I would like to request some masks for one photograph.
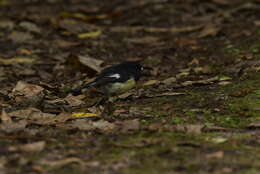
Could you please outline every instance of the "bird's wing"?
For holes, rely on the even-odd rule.
[[[121,77],[121,75],[117,73],[113,73],[104,75],[98,77],[94,82],[96,82],[95,86],[96,85],[98,86],[100,85],[104,85],[108,83],[113,83],[118,81]]]
[[[98,77],[94,81],[83,85],[79,87],[72,90],[71,92],[75,94],[79,94],[80,93],[82,89],[87,88],[94,86],[101,86],[105,85],[109,83],[113,83],[118,82],[121,77],[121,75],[117,73],[106,73],[108,74],[103,74]]]

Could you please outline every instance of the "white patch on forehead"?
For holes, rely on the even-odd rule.
[[[118,79],[120,78],[120,74],[111,74],[113,75],[109,75],[109,77],[112,77]]]

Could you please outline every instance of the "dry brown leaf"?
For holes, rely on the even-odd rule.
[[[203,128],[204,128],[204,125],[187,124],[181,124],[183,125],[175,125],[175,127],[174,127],[177,131],[189,133],[194,134],[199,134],[201,133]]]
[[[63,99],[71,106],[78,106],[84,104],[85,102],[81,100],[86,96],[81,95],[75,96],[74,96],[70,94],[65,98]]]
[[[170,85],[176,82],[178,80],[174,77],[169,77],[171,78],[168,78],[160,82],[166,85]]]
[[[211,158],[215,158],[219,159],[224,157],[224,152],[222,151],[216,151],[218,152],[211,153],[206,155],[206,158],[211,159]]]
[[[231,131],[231,129],[230,128],[226,128],[217,126],[205,126],[207,127],[203,128],[203,132],[219,131]]]
[[[55,40],[53,43],[53,45],[57,46],[61,48],[70,48],[71,47],[80,45],[80,43],[78,42],[74,42],[63,40]]]
[[[133,120],[119,121],[115,123],[120,126],[122,132],[126,132],[134,130],[139,130],[140,128],[140,123],[138,119],[135,119]]]
[[[32,152],[39,152],[43,150],[44,150],[45,146],[46,146],[46,142],[44,141],[37,141],[39,142],[35,142],[27,144],[15,146],[10,146],[8,149],[8,150],[13,152],[14,151]]]
[[[82,39],[91,38],[95,38],[101,35],[102,34],[102,30],[97,30],[97,31],[82,33],[81,33],[77,35],[78,37],[78,38]]]
[[[4,109],[3,109],[1,114],[0,119],[2,122],[3,123],[12,123],[12,120],[10,116],[6,113]]]
[[[260,121],[257,120],[251,123],[246,127],[250,128],[260,128]]]
[[[131,38],[124,39],[127,40],[125,41],[135,44],[153,44],[153,45],[157,43],[158,43],[159,39],[158,37],[147,36],[147,37]]]
[[[172,96],[185,95],[185,93],[175,92],[165,92],[165,93],[154,95],[154,97],[168,96]]]
[[[122,94],[118,96],[117,97],[121,99],[125,99],[133,95],[133,92],[129,91],[131,92],[127,92]]]
[[[2,19],[0,22],[0,28],[3,29],[12,30],[13,29],[15,25],[13,21],[6,20]]]
[[[150,80],[146,82],[142,85],[145,86],[149,86],[154,85],[159,83],[159,81],[157,80]]]
[[[16,57],[14,58],[0,58],[0,63],[7,65],[9,65],[19,63],[31,63],[36,61],[38,59],[33,58],[21,57]]]
[[[71,163],[78,163],[83,165],[84,163],[80,158],[72,157],[68,158],[67,158],[60,160],[55,161],[45,160],[44,159],[39,161],[38,162],[39,165],[42,165],[48,168],[59,168]]]
[[[24,21],[20,23],[19,26],[27,30],[28,31],[36,33],[41,33],[41,29],[35,24],[31,22],[25,21]]]
[[[28,84],[28,83],[22,81],[18,81],[15,87],[12,91],[15,95],[23,95],[27,97],[36,96],[43,92],[44,88],[41,87],[37,85],[32,84]]]
[[[219,77],[214,77],[207,79],[203,80],[193,81],[186,81],[181,84],[184,86],[188,86],[196,84],[203,85],[211,84],[215,82],[219,81]]]
[[[9,133],[14,132],[18,132],[22,130],[24,130],[28,123],[26,122],[28,121],[22,120],[15,122],[7,122],[3,124],[0,124],[0,129],[1,131]]]
[[[79,54],[78,58],[80,63],[81,63],[91,69],[97,72],[101,72],[102,69],[101,66],[103,63],[103,61],[101,60],[96,59],[86,55],[84,56],[80,56]]]
[[[25,32],[15,32],[15,31],[11,33],[8,38],[14,42],[17,43],[25,43],[32,40],[34,38],[32,34]]]
[[[260,20],[256,20],[255,22],[254,20],[254,24],[258,27],[260,26]]]
[[[220,30],[220,28],[213,24],[208,24],[206,25],[205,25],[203,29],[198,36],[198,38],[201,38],[209,36],[216,36]]]
[[[27,108],[29,109],[19,110],[8,113],[11,117],[15,117],[23,119],[33,120],[37,121],[38,120],[47,120],[52,118],[56,116],[54,115],[56,114],[44,113],[39,110],[35,108]]]
[[[82,120],[75,120],[71,122],[69,126],[72,128],[78,128],[80,130],[91,131],[95,130],[104,131],[106,132],[115,130],[117,128],[115,124],[104,120],[93,121],[91,120],[84,120],[80,119]]]

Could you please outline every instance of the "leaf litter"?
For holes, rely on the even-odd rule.
[[[0,79],[2,86],[0,99],[1,115],[0,127],[2,154],[5,154],[4,149],[11,153],[3,161],[0,157],[0,168],[11,170],[8,165],[22,172],[59,172],[64,169],[93,169],[107,173],[123,173],[122,170],[142,168],[144,172],[156,161],[158,166],[154,171],[184,173],[192,168],[198,173],[197,166],[201,166],[201,159],[205,159],[205,169],[199,168],[203,173],[230,173],[242,169],[249,170],[255,166],[249,158],[255,158],[257,147],[253,136],[233,142],[232,137],[239,136],[245,132],[257,132],[259,125],[256,118],[249,115],[257,111],[257,105],[252,106],[255,110],[245,106],[233,107],[235,100],[249,99],[252,93],[231,89],[239,83],[250,81],[252,74],[259,71],[257,59],[258,55],[257,48],[252,52],[247,49],[247,55],[230,55],[226,52],[220,54],[219,50],[230,43],[246,41],[249,45],[258,25],[256,0],[249,3],[239,3],[222,0],[216,0],[209,2],[180,2],[173,4],[167,1],[149,1],[131,2],[124,4],[104,3],[104,8],[92,3],[82,4],[65,4],[50,7],[48,18],[42,16],[48,8],[37,6],[19,9],[9,12],[18,18],[2,17],[9,22],[0,23],[1,32]],[[60,95],[64,88],[69,88],[77,83],[84,83],[103,69],[103,65],[129,60],[134,58],[143,61],[152,66],[152,77],[144,77],[136,88],[120,96],[109,104],[101,102],[101,106],[87,105],[94,100],[99,96],[89,91],[80,96]],[[242,115],[248,124],[241,128],[230,128],[231,124],[243,122]],[[229,160],[234,154],[247,159],[233,163]],[[225,89],[233,91],[241,91],[237,96],[226,94]],[[25,135],[30,132],[36,137],[41,136],[43,140],[35,140]],[[230,166],[223,169],[223,165],[211,165],[220,161]],[[199,108],[200,114],[194,114],[190,108]],[[48,144],[44,139],[50,136],[55,140]],[[257,82],[247,85],[258,90]],[[251,21],[252,27],[243,28],[241,20],[248,26]],[[236,72],[241,76],[237,82]],[[29,154],[34,155],[33,162]],[[240,146],[248,147],[239,149],[238,142]],[[195,160],[190,160],[191,154]],[[25,169],[21,164],[27,164]],[[3,98],[2,93],[8,96]],[[80,167],[72,163],[80,164]],[[181,158],[183,163],[179,163]]]

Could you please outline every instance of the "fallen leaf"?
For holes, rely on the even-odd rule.
[[[149,86],[154,85],[159,83],[159,81],[157,80],[150,80],[146,82],[142,85],[145,86]]]
[[[15,25],[13,21],[5,20],[1,20],[0,23],[0,28],[3,29],[12,30],[13,29]]]
[[[203,132],[219,131],[223,132],[222,131],[224,132],[233,130],[232,129],[223,127],[215,126],[207,126],[203,128]]]
[[[260,20],[255,20],[257,21],[254,21],[255,26],[259,27],[260,25]]]
[[[203,128],[204,128],[204,125],[187,124],[186,124],[182,124],[178,125],[175,125],[174,127],[177,131],[189,133],[194,134],[199,134],[201,133]]]
[[[3,123],[7,123],[5,122],[12,123],[12,120],[10,116],[6,113],[4,109],[3,109],[1,114],[0,119],[2,122]]]
[[[201,38],[209,36],[216,36],[220,30],[221,29],[214,24],[208,24],[204,26],[204,27],[198,36],[198,38]]]
[[[60,160],[53,161],[42,159],[43,160],[38,160],[37,163],[39,165],[44,166],[43,172],[44,170],[45,172],[45,169],[53,170],[54,169],[60,168],[71,163],[78,163],[82,165],[85,163],[79,158],[73,157],[69,157],[71,158],[67,158]]]
[[[217,80],[221,81],[225,81],[233,79],[232,78],[228,76],[221,76],[217,77],[220,78]]]
[[[138,119],[135,119],[133,120],[119,121],[115,123],[121,128],[121,132],[126,132],[124,133],[135,130],[139,130],[140,128],[140,123]]]
[[[221,81],[223,82],[219,82],[218,85],[223,86],[229,85],[233,83],[229,81]]]
[[[215,143],[220,144],[225,142],[229,140],[225,137],[217,136],[219,137],[214,137],[209,140]]]
[[[255,121],[251,123],[246,127],[250,128],[260,128],[260,121],[258,120]]]
[[[53,45],[57,46],[61,48],[70,48],[71,47],[80,45],[80,43],[78,42],[74,42],[63,40],[55,40],[53,43]]]
[[[133,92],[128,92],[121,94],[118,96],[117,97],[121,99],[125,99],[133,95]]]
[[[206,158],[211,159],[211,158],[215,158],[220,159],[224,157],[224,152],[222,151],[218,151],[213,153],[207,154],[206,153]]]
[[[99,121],[92,122],[93,127],[100,130],[107,131],[114,130],[116,127],[114,123],[111,123],[107,121],[103,120],[97,120]]]
[[[18,63],[31,63],[36,61],[38,59],[32,58],[20,57],[17,57],[13,58],[0,58],[0,63],[2,63],[6,65],[8,65]]]
[[[63,99],[71,106],[78,106],[84,104],[85,102],[80,99],[82,99],[85,97],[82,95],[74,96],[70,94],[65,98]]]
[[[28,31],[36,33],[41,33],[41,29],[35,24],[31,22],[25,21],[24,21],[20,23],[19,26],[27,30]]]
[[[169,96],[173,96],[184,95],[187,93],[173,92],[164,92],[166,93],[156,94],[151,97],[156,97]]]
[[[212,72],[212,68],[211,67],[206,65],[206,66],[201,67],[197,67],[193,68],[193,71],[198,74],[201,73],[206,74],[210,74]]]
[[[29,108],[27,109],[19,110],[7,113],[12,117],[14,117],[24,119],[37,121],[38,120],[49,120],[57,115],[53,114],[47,113],[44,113],[39,110],[35,108]]]
[[[101,66],[103,63],[103,61],[101,60],[96,59],[89,56],[80,56],[79,54],[78,58],[80,63],[81,63],[91,69],[97,72],[101,72],[102,69]]]
[[[86,119],[82,119],[80,120],[76,120],[72,121],[69,125],[69,127],[74,128],[78,128],[79,130],[90,131],[99,130],[97,131],[102,131],[106,132],[115,130],[118,127],[113,123],[111,123],[107,121],[103,120],[94,121]]]
[[[220,79],[217,77],[213,77],[208,79],[203,80],[193,81],[186,81],[181,84],[184,86],[189,86],[197,84],[199,85],[203,85],[212,84],[214,82],[216,82]]]
[[[178,80],[174,77],[171,77],[166,79],[162,81],[161,82],[161,83],[166,85],[170,85],[176,82]]]
[[[31,152],[39,152],[43,150],[44,150],[45,146],[46,146],[46,142],[44,141],[38,141],[40,142],[35,142],[27,144],[15,146],[10,146],[8,149],[8,150],[13,152],[16,151]]]
[[[43,92],[44,88],[41,87],[37,85],[32,84],[28,84],[28,83],[22,81],[18,81],[15,87],[12,91],[15,95],[23,95],[27,97],[36,96]]]
[[[28,123],[26,122],[28,121],[22,120],[15,122],[5,122],[4,124],[0,124],[0,130],[7,133],[18,132],[22,131],[23,130],[24,130]]]
[[[98,117],[98,114],[93,113],[79,112],[77,113],[72,113],[72,116],[75,117],[85,118],[90,117]]]
[[[19,32],[15,31],[11,33],[8,38],[14,42],[17,43],[25,43],[32,40],[34,38],[32,34],[25,32]]]
[[[157,45],[159,42],[160,44],[159,39],[158,37],[147,36],[147,37],[130,38],[125,39],[127,42],[135,44],[150,44]]]
[[[78,38],[82,39],[91,38],[95,38],[101,35],[102,33],[102,31],[100,30],[96,30],[98,31],[83,33],[81,33],[77,35],[78,37]]]

